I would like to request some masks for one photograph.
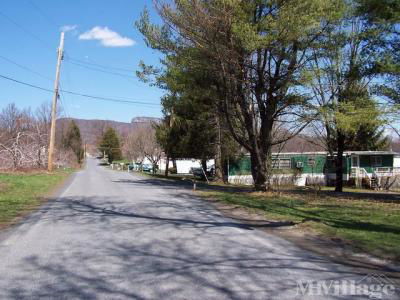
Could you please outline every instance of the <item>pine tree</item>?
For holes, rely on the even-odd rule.
[[[368,12],[372,10],[372,6],[364,7],[358,4],[372,4],[372,2],[366,1],[349,0],[346,12],[338,22],[330,24],[325,33],[320,35],[313,53],[313,58],[310,63],[311,74],[308,74],[312,97],[316,106],[320,123],[316,125],[316,131],[323,138],[328,152],[335,157],[336,177],[336,191],[341,192],[343,188],[343,179],[344,151],[360,149],[365,150],[379,149],[385,146],[380,129],[384,123],[383,115],[387,111],[375,100],[376,88],[372,87],[372,82],[382,82],[390,69],[388,65],[389,60],[388,50],[389,44],[387,40],[392,27],[389,23],[382,24],[376,23]]]
[[[72,120],[70,123],[66,133],[63,139],[63,146],[65,149],[69,149],[73,151],[79,164],[82,162],[83,156],[82,138],[81,137],[80,130],[75,121]]]
[[[109,127],[105,132],[102,137],[101,141],[98,148],[100,152],[105,154],[108,158],[108,162],[111,163],[115,160],[118,160],[122,159],[122,155],[120,146],[120,142],[118,136],[116,132],[113,128]]]
[[[386,73],[385,80],[376,84],[375,89],[376,93],[384,98],[394,105],[395,110],[398,110],[398,106],[400,103],[400,33],[398,29],[400,21],[400,1],[392,0],[358,0],[359,4],[359,14],[365,14],[370,25],[375,30],[386,30],[384,41],[379,44],[380,47],[385,50],[381,57],[384,58],[377,67],[382,72]]]
[[[142,14],[142,18],[137,22],[137,26],[145,38],[147,45],[162,52],[166,61],[173,55],[178,57],[190,53],[184,69],[188,66],[196,66],[215,82],[217,96],[210,108],[219,108],[223,115],[231,136],[250,154],[253,180],[257,190],[271,189],[272,167],[270,163],[272,148],[276,145],[283,143],[300,132],[309,120],[308,111],[303,109],[304,105],[308,100],[299,90],[303,70],[314,42],[325,30],[325,23],[330,23],[341,15],[342,0],[323,0],[283,1],[266,0],[260,1],[225,1],[221,0],[211,1],[202,0],[197,2],[175,0],[173,5],[160,5],[159,13],[164,23],[160,26],[150,23],[147,10]],[[285,127],[285,134],[275,134],[275,129]],[[144,71],[149,72],[155,69],[147,66]]]
[[[359,125],[353,133],[349,133],[346,139],[346,150],[361,151],[376,151],[387,150],[389,147],[389,140],[385,133],[383,126],[385,122],[382,113],[372,99],[366,99],[363,106],[368,108],[368,114],[366,117],[364,113],[364,118],[363,122],[358,122]]]

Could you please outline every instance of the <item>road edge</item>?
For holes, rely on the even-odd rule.
[[[4,241],[14,233],[25,229],[22,227],[28,223],[32,225],[39,221],[40,219],[54,203],[55,199],[56,200],[67,190],[74,180],[77,174],[82,169],[77,169],[79,170],[74,170],[71,174],[67,175],[63,180],[52,188],[46,193],[40,197],[40,203],[36,206],[30,210],[17,217],[11,222],[0,229],[0,243]]]

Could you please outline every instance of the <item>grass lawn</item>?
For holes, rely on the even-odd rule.
[[[44,172],[30,173],[0,173],[0,227],[2,227],[13,222],[16,217],[24,215],[38,206],[43,201],[43,197],[47,194],[65,179],[73,170],[58,170],[50,174]]]
[[[201,194],[219,201],[244,207],[265,214],[266,219],[292,221],[299,223],[298,228],[309,231],[316,232],[330,238],[339,238],[348,242],[357,249],[382,257],[400,260],[400,202],[385,202],[374,199],[360,199],[360,194],[353,193],[358,197],[351,197],[350,193],[335,196],[331,193],[325,193],[317,194],[312,191],[299,193],[287,191],[280,194],[274,193],[229,192],[209,191]],[[383,200],[387,200],[383,194]]]

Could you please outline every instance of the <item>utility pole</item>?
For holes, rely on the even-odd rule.
[[[59,94],[59,84],[60,70],[61,62],[63,58],[64,38],[64,32],[61,32],[60,43],[58,51],[58,55],[56,71],[56,76],[54,86],[54,95],[52,105],[51,121],[50,140],[49,144],[48,163],[48,170],[50,173],[53,169],[53,158],[55,142],[56,121],[57,115],[56,110],[57,112],[57,102]]]

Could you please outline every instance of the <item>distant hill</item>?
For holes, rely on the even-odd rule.
[[[326,151],[326,150],[323,146],[320,141],[305,134],[299,134],[286,142],[278,146],[274,146],[274,151],[279,152],[315,152]],[[312,141],[314,142],[309,142]]]
[[[105,130],[109,127],[111,127],[115,129],[121,137],[127,136],[130,132],[136,128],[154,123],[159,123],[162,119],[151,117],[140,116],[132,119],[130,123],[105,120],[92,120],[69,118],[62,118],[57,121],[57,129],[59,132],[58,137],[61,137],[63,132],[67,129],[68,125],[71,120],[75,121],[80,129],[82,138],[89,148],[95,151],[100,138]],[[325,150],[322,146],[318,146],[309,142],[310,138],[306,135],[299,135],[285,143],[279,147],[278,146],[274,147],[274,151],[289,152],[323,151]]]
[[[62,118],[57,121],[57,129],[59,133],[58,136],[67,129],[68,125],[71,120],[75,121],[80,129],[81,135],[84,142],[91,148],[95,148],[98,143],[99,139],[107,128],[110,127],[114,128],[118,133],[119,135],[123,137],[129,134],[130,131],[141,126],[145,126],[150,124],[154,122],[160,122],[161,119],[149,117],[136,117],[132,119],[131,123],[113,121],[105,120],[90,120],[70,118]]]
[[[118,132],[121,137],[128,135],[130,131],[134,130],[136,128],[154,123],[159,123],[162,119],[150,117],[140,116],[132,119],[130,123],[105,120],[96,120],[74,119],[80,129],[83,140],[91,150],[95,151],[100,138],[105,130],[109,127],[113,128]],[[325,151],[325,148],[321,145],[316,144],[318,141],[314,138],[305,134],[300,134],[281,145],[274,147],[273,151],[278,152],[302,152]],[[61,132],[65,132],[69,123],[72,118],[62,118],[57,121],[58,138],[62,136]],[[392,141],[391,148],[394,151],[400,152],[400,141],[397,139]],[[311,139],[314,142],[310,142]]]

